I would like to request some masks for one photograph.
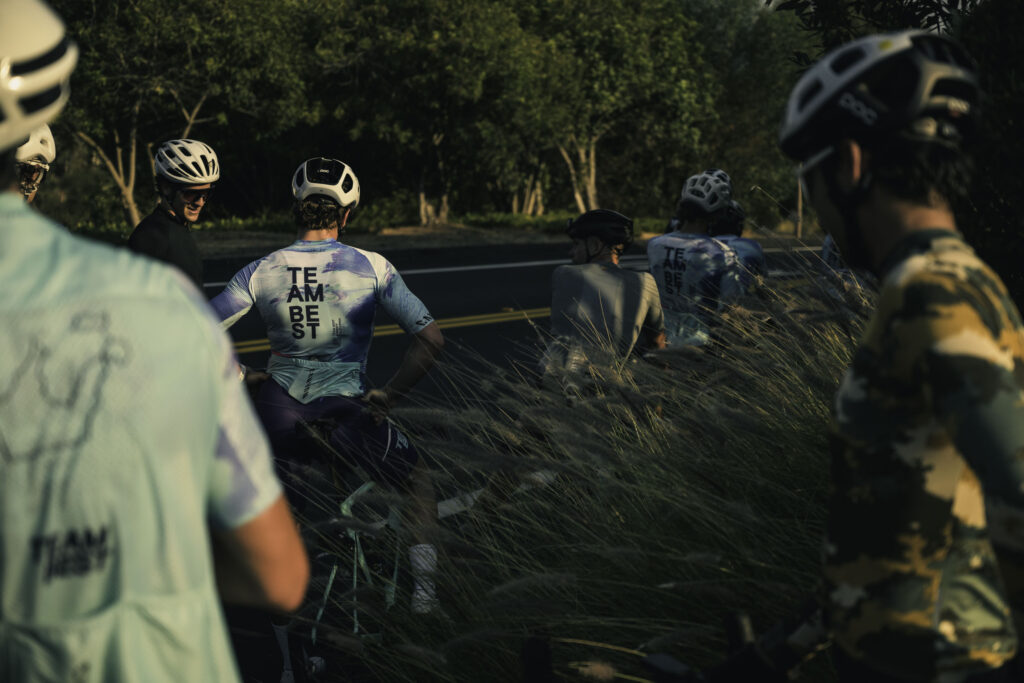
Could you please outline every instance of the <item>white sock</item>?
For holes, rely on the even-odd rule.
[[[439,603],[436,593],[436,588],[433,576],[436,572],[437,564],[437,551],[434,545],[428,544],[417,544],[409,548],[409,555],[414,585],[411,603],[411,609],[414,614],[426,614],[437,608]]]

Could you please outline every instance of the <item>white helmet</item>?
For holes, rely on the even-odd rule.
[[[66,37],[63,22],[42,0],[3,0],[0,4],[0,151],[6,151],[23,143],[37,127],[54,119],[66,103],[70,93],[69,80],[78,58],[78,47]]]
[[[704,171],[703,174],[713,175],[728,184],[731,193],[732,189],[732,185],[730,176],[722,169],[714,168],[709,168]]]
[[[173,183],[188,185],[212,184],[219,179],[220,173],[217,155],[210,146],[200,141],[189,139],[175,139],[162,143],[155,154],[155,170],[159,176]]]
[[[21,163],[32,163],[48,170],[48,165],[55,160],[55,142],[50,128],[46,123],[32,131],[28,141],[16,149],[16,162]]]
[[[708,171],[692,176],[685,181],[681,194],[680,205],[694,205],[700,208],[704,213],[709,214],[729,204],[732,197],[732,188],[727,175],[719,169],[709,169]]]
[[[297,201],[301,201],[313,196],[326,197],[337,203],[341,208],[354,208],[358,206],[360,195],[360,183],[350,166],[338,160],[319,157],[306,160],[296,170],[292,179],[292,192]]]

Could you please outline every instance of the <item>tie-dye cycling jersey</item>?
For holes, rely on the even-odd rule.
[[[222,293],[210,301],[225,327],[229,327],[255,305],[266,325],[272,354],[268,372],[291,396],[304,403],[325,396],[360,396],[365,393],[365,365],[373,335],[376,312],[380,306],[407,333],[416,334],[433,321],[426,307],[408,288],[392,264],[379,254],[358,249],[330,239],[321,241],[300,241],[249,264],[235,275]]]
[[[672,232],[652,239],[648,244],[648,257],[651,271],[657,284],[666,321],[666,334],[671,345],[703,345],[710,339],[709,327],[715,314],[726,304],[736,300],[749,290],[756,276],[765,273],[765,264],[763,251],[757,242],[733,235],[728,235],[715,238],[705,235]]]

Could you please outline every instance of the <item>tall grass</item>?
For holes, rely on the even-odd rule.
[[[443,523],[439,580],[444,617],[414,618],[401,598],[385,619],[386,638],[376,643],[352,639],[342,618],[331,633],[335,656],[358,660],[368,681],[519,681],[521,647],[528,634],[583,640],[649,651],[666,651],[696,666],[708,666],[724,656],[723,617],[739,609],[748,612],[760,630],[789,613],[814,587],[817,578],[828,469],[826,437],[831,401],[871,301],[862,290],[809,271],[806,277],[774,288],[722,317],[714,350],[666,353],[651,361],[620,361],[606,351],[594,350],[577,384],[585,386],[579,395],[566,395],[557,376],[540,384],[530,368],[497,368],[478,359],[452,358],[437,371],[447,389],[444,405],[405,406],[394,417],[430,459],[440,497],[491,482],[477,506]],[[636,656],[596,645],[554,643],[556,670],[569,672],[571,662],[597,661],[643,676]],[[352,596],[337,590],[328,609],[336,617],[349,609]],[[530,473],[543,470],[558,474],[548,486],[526,486]],[[812,681],[832,680],[828,661],[813,664]],[[389,554],[395,537],[373,540]]]

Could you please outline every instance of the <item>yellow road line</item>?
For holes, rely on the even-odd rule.
[[[493,313],[455,317],[436,320],[438,326],[442,329],[448,329],[536,319],[550,317],[550,308],[535,308],[531,309],[510,310]],[[240,354],[268,351],[270,348],[269,339],[260,339],[239,341],[234,344],[236,352]],[[390,324],[376,327],[374,331],[374,337],[390,336],[400,334],[404,332],[397,324]]]

